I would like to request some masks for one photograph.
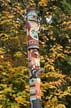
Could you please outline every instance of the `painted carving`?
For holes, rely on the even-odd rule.
[[[28,60],[29,70],[30,84],[30,100],[34,100],[39,99],[41,98],[40,87],[40,77],[39,79],[38,74],[40,70],[40,64],[39,49],[39,40],[38,35],[39,25],[37,21],[37,15],[35,10],[33,9],[32,11],[32,9],[28,11],[27,16],[27,25],[26,23],[27,31],[27,36],[28,50]]]

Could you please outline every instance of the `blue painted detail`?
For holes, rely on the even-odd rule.
[[[29,11],[27,15],[28,16],[37,16],[36,12],[34,11]]]
[[[38,98],[30,98],[30,101],[36,100]]]
[[[36,81],[40,82],[40,78],[33,78],[29,80],[30,85],[31,84],[36,82]]]
[[[31,31],[32,35],[33,38],[38,40],[38,35],[36,31],[34,30]]]

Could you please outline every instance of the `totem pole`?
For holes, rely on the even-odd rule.
[[[35,8],[31,7],[31,8],[27,10],[27,21],[26,25],[27,29],[27,36],[28,50],[28,58],[29,72],[29,76],[30,90],[30,96],[31,108],[41,108],[41,98],[40,83],[40,79],[39,74],[41,73],[42,69],[40,68],[40,64],[39,49],[39,39],[38,34],[39,26],[37,13]]]

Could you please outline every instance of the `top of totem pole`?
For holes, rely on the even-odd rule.
[[[27,11],[27,12],[32,11],[36,11],[36,8],[32,6],[28,8]]]
[[[33,21],[36,21],[37,23],[37,17],[36,8],[35,7],[31,7],[27,9],[27,20],[31,21],[29,20]]]
[[[27,13],[29,13],[31,11],[37,14],[36,12],[36,8],[35,7],[31,7],[27,9]]]

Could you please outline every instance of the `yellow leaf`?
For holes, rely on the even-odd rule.
[[[24,101],[24,99],[20,96],[19,96],[14,99],[18,102],[16,103],[23,103]]]
[[[47,5],[47,1],[49,0],[41,0],[39,3],[39,5],[44,7],[45,6]]]
[[[0,108],[3,108],[2,104],[1,106],[0,104]]]
[[[19,51],[17,52],[16,52],[14,56],[18,58],[22,57],[22,53]]]
[[[0,48],[0,55],[5,53],[4,49],[2,48]]]

